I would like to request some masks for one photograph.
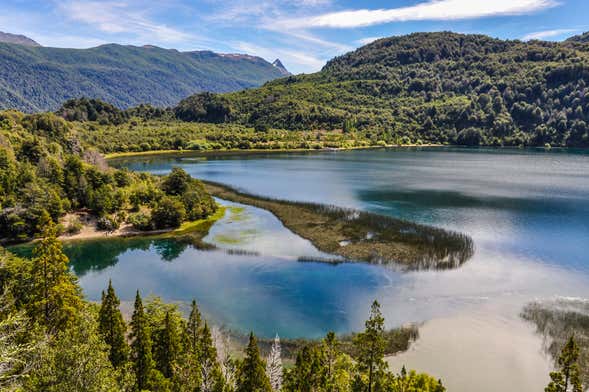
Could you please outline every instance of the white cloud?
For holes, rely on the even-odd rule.
[[[287,29],[306,28],[350,28],[363,27],[393,22],[432,20],[454,20],[479,18],[496,16],[519,15],[538,11],[554,7],[560,4],[557,0],[429,0],[413,6],[385,9],[370,10],[366,9],[352,10],[328,13],[312,17],[292,18],[274,22]]]
[[[272,61],[279,57],[288,69],[294,68],[298,69],[300,68],[318,70],[326,63],[326,59],[321,59],[312,55],[307,52],[295,50],[287,48],[265,47],[242,41],[232,42],[232,45],[236,50],[259,56],[269,61]]]
[[[549,38],[560,36],[565,34],[575,33],[581,30],[575,29],[554,29],[550,30],[539,31],[527,34],[521,39],[525,41],[530,40],[543,40]]]
[[[125,2],[101,1],[72,0],[61,3],[60,8],[65,15],[70,19],[90,25],[98,29],[103,32],[112,34],[125,33],[130,33],[146,40],[152,40],[162,42],[179,42],[191,38],[191,35],[152,20],[146,15],[145,10],[131,4]]]

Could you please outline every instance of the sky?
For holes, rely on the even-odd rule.
[[[532,39],[559,40],[589,30],[589,0],[366,0],[362,1],[338,0],[128,0],[121,1],[99,0],[0,0],[0,31],[26,35],[44,46],[78,48],[86,48],[108,43],[139,45],[148,44],[185,51],[196,50],[210,50],[226,53],[246,53],[259,56],[271,61],[278,57],[292,73],[308,73],[318,71],[330,58],[345,53],[379,38],[424,31],[453,31],[463,33],[478,33],[505,39]]]

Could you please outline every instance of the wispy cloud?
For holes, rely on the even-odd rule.
[[[355,28],[395,22],[433,20],[450,20],[471,19],[496,16],[521,15],[554,7],[560,4],[557,0],[487,0],[483,1],[469,0],[429,0],[413,6],[385,9],[370,10],[366,9],[351,10],[328,13],[312,17],[292,18],[274,22],[288,29],[301,28]]]
[[[276,58],[280,58],[287,68],[290,66],[295,64],[302,67],[316,70],[322,67],[326,63],[326,59],[322,59],[308,53],[309,52],[295,50],[286,48],[265,47],[242,41],[237,41],[232,43],[232,45],[236,50],[259,56],[271,61]]]
[[[147,15],[145,9],[140,8],[138,5],[125,2],[72,0],[60,3],[60,8],[66,17],[72,20],[84,23],[92,26],[103,32],[111,34],[124,33],[130,33],[147,40],[152,40],[160,42],[179,42],[191,38],[191,35],[170,27],[165,24],[156,22]]]
[[[543,40],[549,38],[557,37],[562,35],[567,34],[575,33],[581,31],[578,29],[554,29],[552,30],[546,30],[529,33],[522,37],[522,40],[526,41],[529,40]]]

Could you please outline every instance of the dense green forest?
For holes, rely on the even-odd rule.
[[[123,224],[131,225],[138,230],[164,229],[178,227],[182,222],[205,218],[215,211],[216,205],[201,183],[180,170],[175,170],[167,176],[160,177],[109,168],[99,153],[92,149],[84,147],[70,123],[51,113],[27,115],[17,112],[0,112],[0,234],[0,239],[21,241],[33,238],[50,222],[59,223],[65,214],[72,211],[87,211],[97,218],[96,224],[99,229],[113,231]],[[80,221],[70,220],[65,224],[59,226],[59,231],[72,233],[80,229]]]
[[[175,105],[182,98],[199,91],[228,92],[261,85],[265,82],[285,75],[285,71],[258,57],[243,55],[219,54],[208,51],[183,52],[150,46],[141,47],[110,44],[88,49],[65,49],[13,44],[0,42],[0,109],[16,109],[27,112],[56,110],[65,100],[85,96],[102,99],[122,108],[145,103],[161,106]]]
[[[218,128],[222,136],[226,131],[239,135],[234,139],[241,139],[243,128],[257,131],[282,130],[307,132],[307,138],[297,136],[299,147],[308,148],[312,139],[322,132],[330,131],[344,134],[333,147],[404,144],[445,144],[511,146],[549,146],[589,147],[589,44],[584,34],[560,43],[537,41],[504,41],[480,35],[445,33],[421,33],[382,39],[332,60],[318,73],[286,77],[268,82],[262,87],[224,94],[199,93],[182,100],[177,106],[165,109],[145,105],[124,111],[113,107],[107,110],[97,101],[92,108],[86,108],[88,99],[67,102],[58,112],[69,120],[97,122],[115,129],[98,128],[97,136],[88,135],[105,152],[116,152],[167,149],[201,149],[190,142],[201,138],[188,123],[230,124],[225,128]],[[247,148],[261,142],[259,137],[250,138],[241,146],[221,142],[222,148]],[[139,148],[142,132],[151,140]],[[170,137],[171,132],[180,135],[174,146]],[[107,142],[99,142],[103,133],[111,135]],[[206,135],[207,141],[214,141],[212,136]],[[258,146],[264,148],[264,139]]]
[[[232,121],[247,125],[296,130],[323,129],[364,130],[388,143],[396,143],[404,136],[414,141],[475,145],[517,145],[589,146],[589,46],[581,36],[562,43],[535,41],[504,41],[480,35],[467,35],[446,32],[442,33],[421,33],[382,39],[332,60],[317,74],[291,76],[266,83],[263,87],[224,95],[229,102]]]

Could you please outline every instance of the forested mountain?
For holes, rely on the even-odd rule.
[[[481,35],[470,35],[443,32],[439,33],[421,33],[382,39],[329,61],[319,73],[293,76],[266,83],[263,87],[229,94],[224,97],[230,102],[231,121],[251,126],[290,129],[342,129],[346,131],[360,130],[369,132],[373,138],[390,142],[404,140],[441,143],[508,145],[554,145],[589,146],[589,48],[582,36],[560,43],[536,41],[525,42],[500,40]]]
[[[2,32],[0,30],[0,42],[17,44],[37,47],[42,46],[32,39],[23,35],[20,35]]]
[[[207,51],[182,52],[150,46],[141,47],[110,44],[88,49],[71,49],[40,47],[0,43],[0,108],[17,109],[28,112],[55,110],[66,100],[83,96],[102,99],[120,108],[125,108],[144,103],[160,106],[174,105],[183,98],[200,91],[227,92],[258,86],[269,80],[284,76],[284,72],[261,58],[247,55],[219,54]]]

